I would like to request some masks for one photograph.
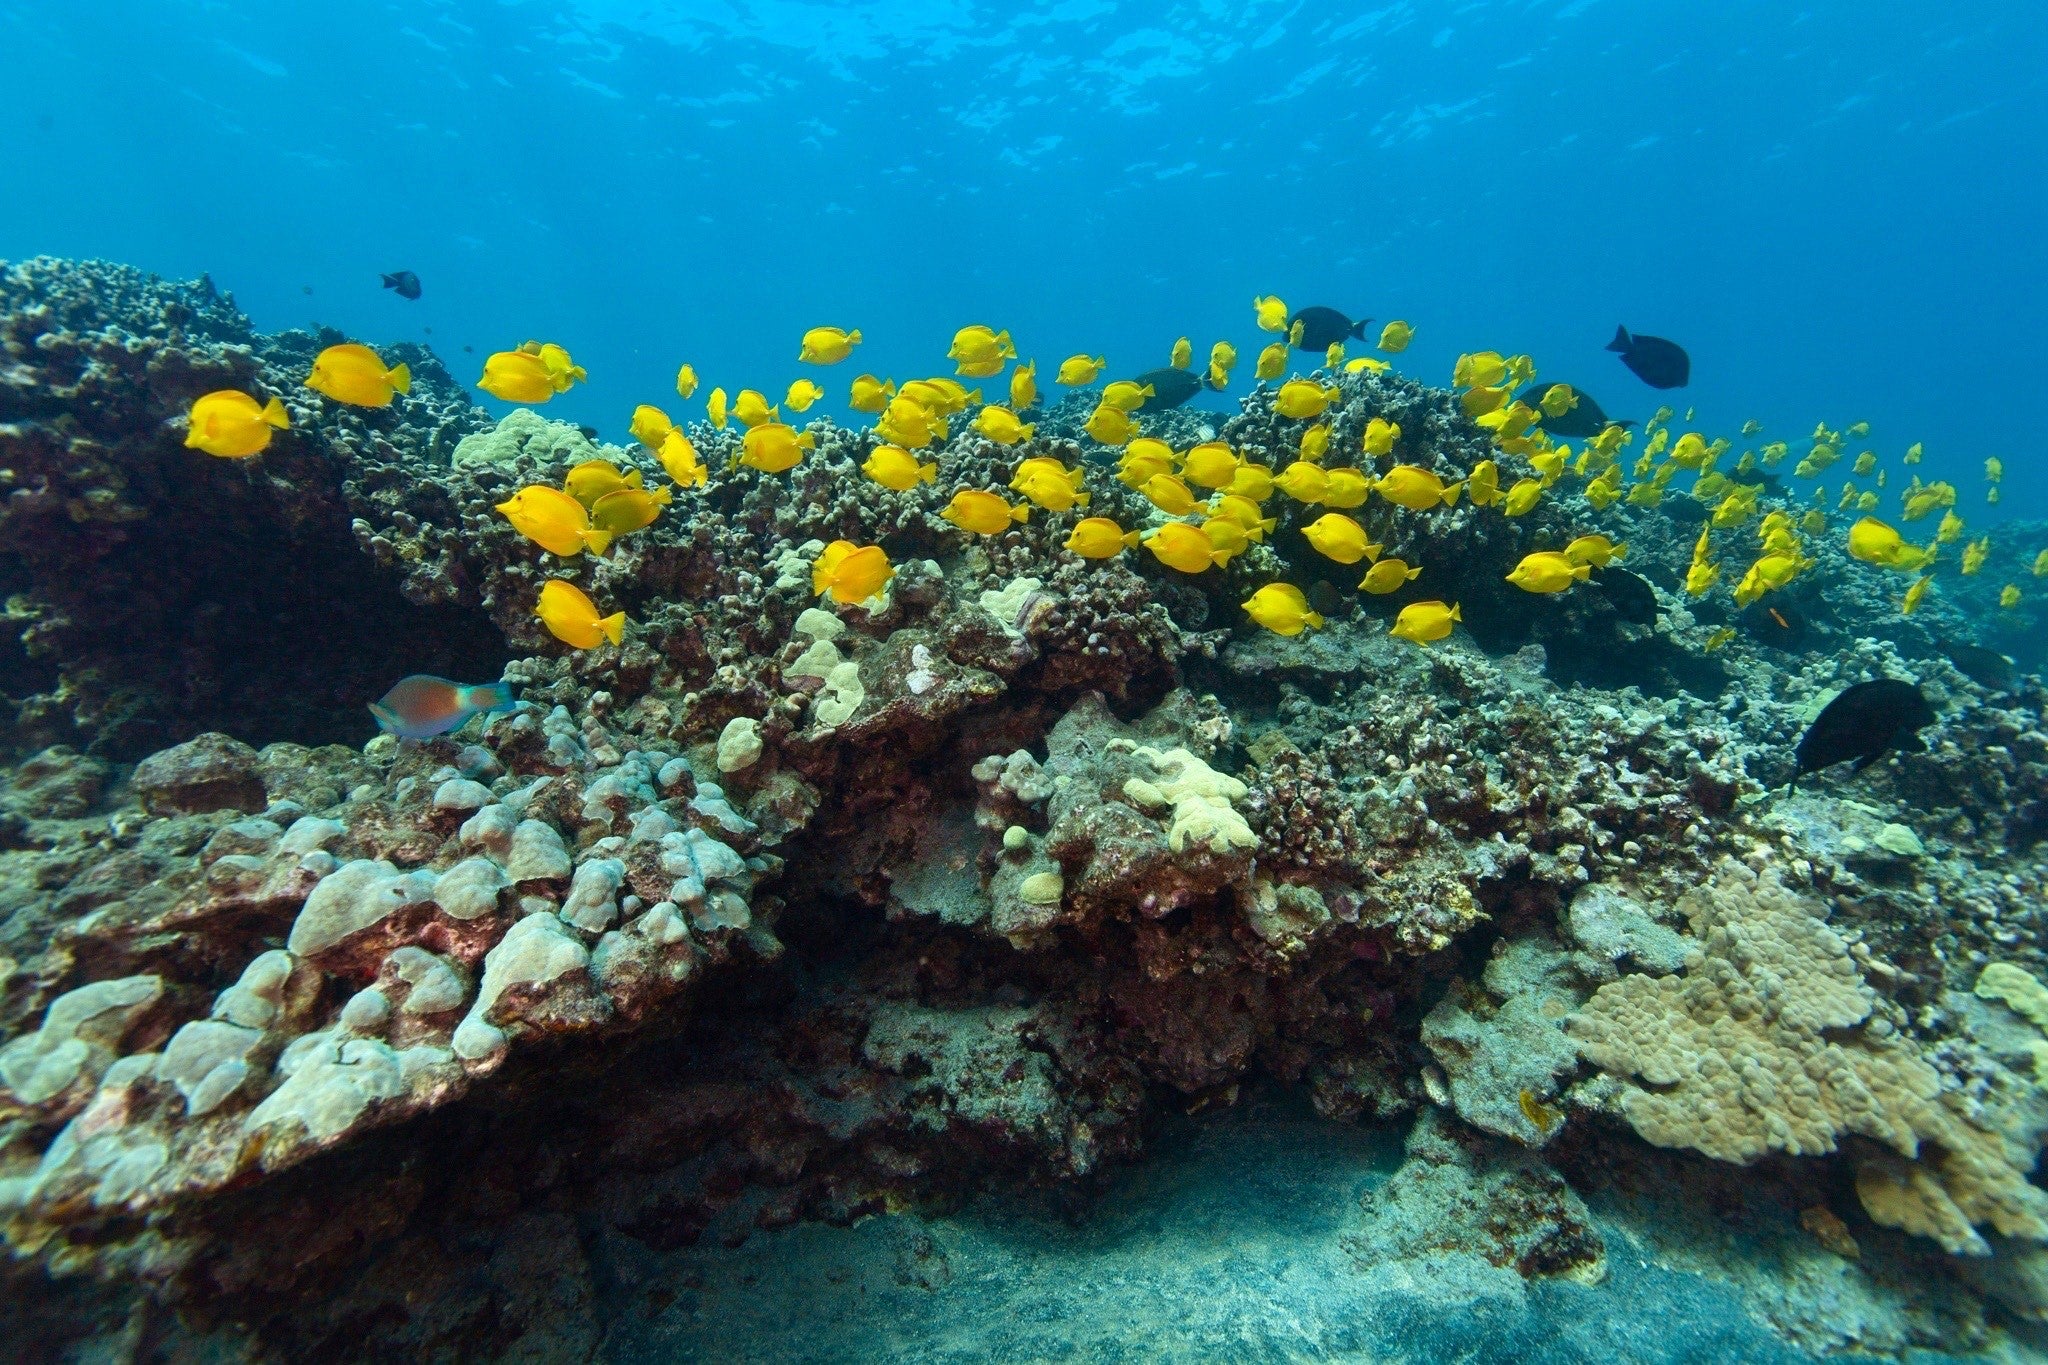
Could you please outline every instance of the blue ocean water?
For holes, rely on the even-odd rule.
[[[1866,420],[1885,459],[1922,440],[1928,477],[1978,478],[1984,456],[2008,460],[2007,515],[2048,501],[2024,417],[2042,406],[2038,338],[2048,281],[2036,240],[2048,201],[2037,160],[2048,131],[2048,24],[2023,0],[1937,6],[1547,0],[1323,6],[1292,0],[1173,4],[695,3],[583,0],[298,6],[228,0],[0,5],[0,61],[16,114],[0,125],[0,258],[101,255],[182,277],[209,271],[266,330],[318,321],[372,342],[424,338],[465,378],[485,354],[534,336],[563,340],[592,377],[549,412],[620,435],[634,403],[672,401],[675,366],[689,359],[710,384],[778,391],[796,375],[796,337],[822,322],[863,329],[862,366],[899,377],[936,371],[952,330],[972,320],[1007,328],[1042,365],[1083,349],[1127,372],[1162,363],[1175,336],[1256,347],[1249,300],[1260,292],[1417,326],[1404,369],[1441,384],[1460,350],[1524,351],[1620,416],[1643,418],[1661,401],[1602,350],[1617,324],[1683,341],[1695,363],[1682,399],[1711,433],[1756,417],[1773,437]],[[417,304],[378,289],[377,273],[404,268],[425,281]]]

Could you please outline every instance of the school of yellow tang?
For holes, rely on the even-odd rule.
[[[1504,518],[1523,517],[1566,486],[1599,511],[1617,502],[1655,508],[1668,496],[1690,497],[1707,510],[1683,586],[1695,598],[1726,588],[1738,608],[1760,601],[1815,566],[1807,541],[1830,531],[1830,514],[1860,513],[1845,535],[1851,558],[1914,577],[1899,601],[1908,615],[1922,604],[1951,544],[1958,573],[1976,575],[1991,552],[1988,536],[1966,541],[1957,487],[1908,472],[1895,491],[1902,525],[1940,517],[1923,545],[1879,517],[1890,473],[1869,438],[1869,424],[1818,425],[1804,442],[1771,441],[1729,457],[1735,442],[1673,427],[1674,409],[1662,407],[1638,430],[1611,421],[1575,449],[1545,431],[1581,401],[1568,384],[1532,387],[1538,371],[1531,357],[1482,350],[1458,355],[1450,376],[1460,411],[1487,434],[1496,453],[1454,480],[1404,458],[1401,424],[1378,414],[1341,444],[1329,419],[1344,395],[1333,375],[1388,368],[1388,361],[1329,346],[1317,374],[1287,375],[1301,327],[1276,295],[1253,300],[1255,326],[1289,336],[1260,349],[1253,367],[1293,448],[1262,461],[1215,438],[1181,449],[1145,432],[1143,414],[1155,385],[1128,379],[1104,383],[1083,430],[1118,453],[1115,477],[1156,509],[1158,524],[1132,529],[1089,509],[1086,469],[1022,450],[1006,488],[946,487],[942,463],[924,453],[947,442],[958,423],[1005,451],[1034,442],[1040,371],[1006,331],[978,323],[958,329],[946,353],[955,374],[898,381],[862,372],[848,384],[847,406],[874,419],[860,474],[895,494],[933,498],[939,516],[971,536],[998,536],[1038,512],[1076,516],[1063,548],[1084,560],[1104,561],[1141,549],[1171,571],[1195,576],[1228,563],[1280,531],[1282,517],[1315,554],[1338,565],[1366,565],[1358,590],[1377,596],[1403,590],[1426,570],[1386,552],[1349,513],[1376,499],[1417,517],[1468,504]],[[653,523],[679,492],[707,489],[711,476],[686,430],[658,406],[635,407],[628,428],[675,486],[647,489],[640,469],[592,459],[568,471],[561,488],[529,484],[496,507],[521,534],[558,558],[605,554],[619,539]],[[784,422],[829,396],[822,384],[799,375],[773,404],[764,389],[711,387],[703,412],[712,429],[744,428],[725,473],[744,466],[773,477],[797,468],[817,448],[814,435]],[[224,459],[260,454],[290,421],[280,402],[222,390],[194,402],[185,444]],[[507,402],[541,405],[588,377],[562,345],[531,340],[488,356],[476,387]],[[323,350],[304,383],[336,403],[381,408],[410,391],[409,371],[352,342]],[[1626,546],[1589,531],[1558,547],[1530,551],[1503,578],[1529,594],[1563,594],[1626,555]],[[840,539],[813,563],[813,591],[834,603],[877,605],[895,572],[882,548]],[[534,612],[553,635],[579,650],[623,639],[625,613],[604,614],[566,579],[545,583]],[[1253,623],[1286,637],[1325,625],[1299,586],[1271,581],[1240,604]],[[1422,599],[1400,609],[1390,633],[1422,646],[1445,637],[1462,617],[1458,604]],[[1227,388],[1239,353],[1229,340],[1214,341],[1197,371],[1193,339],[1179,337],[1166,359],[1214,391]],[[818,368],[844,363],[864,341],[860,329],[818,325],[802,334],[795,360]],[[1082,351],[1052,365],[1052,384],[1073,389],[1096,385],[1108,363]],[[1795,457],[1792,476],[1815,484],[1804,509],[1760,475]],[[1406,351],[1416,330],[1400,319],[1383,327],[1376,348],[1389,356]],[[1984,462],[1985,501],[1998,502],[2004,464],[1995,457]],[[677,369],[676,394],[690,400],[700,388],[696,368],[687,362]],[[1997,600],[2006,609],[2021,601],[2018,584],[2005,584]],[[1501,462],[1512,457],[1530,470],[1509,480]],[[1899,459],[1908,471],[1924,454],[1916,442]],[[1733,636],[1726,626],[1706,636],[1709,651]],[[2048,548],[2032,562],[2033,577],[2048,576]],[[1850,476],[1832,493],[1827,482],[1840,465]],[[1741,438],[1762,435],[1761,423],[1746,421]]]

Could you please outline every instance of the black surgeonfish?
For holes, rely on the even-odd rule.
[[[1576,438],[1588,438],[1599,435],[1608,425],[1617,425],[1627,428],[1635,425],[1635,421],[1610,419],[1588,393],[1574,385],[1568,385],[1576,398],[1576,404],[1562,416],[1553,418],[1541,411],[1540,400],[1553,385],[1549,382],[1540,382],[1529,386],[1515,396],[1515,401],[1540,414],[1540,426],[1549,435]]]
[[[1858,772],[1893,749],[1916,750],[1924,747],[1917,732],[1937,719],[1934,712],[1915,682],[1886,678],[1854,684],[1836,696],[1823,708],[1797,746],[1795,773],[1787,785],[1792,789],[1799,777],[1853,759]]]
[[[1632,336],[1624,326],[1618,326],[1615,336],[1605,349],[1620,354],[1623,364],[1653,388],[1667,389],[1685,386],[1689,379],[1690,359],[1683,348],[1666,339],[1638,334]]]
[[[399,296],[408,300],[418,300],[421,296],[421,285],[417,275],[409,270],[381,274],[383,287],[395,291]]]
[[[1658,618],[1658,599],[1650,583],[1639,575],[1616,567],[1609,566],[1594,570],[1594,580],[1615,611],[1625,620],[1642,625],[1654,625]]]
[[[1363,338],[1365,329],[1373,319],[1365,318],[1354,323],[1343,314],[1331,308],[1312,306],[1298,310],[1288,320],[1288,334],[1295,348],[1307,351],[1326,351],[1332,345],[1348,339]]]
[[[1133,382],[1142,387],[1150,385],[1155,393],[1141,402],[1138,411],[1171,409],[1181,406],[1200,391],[1201,379],[1191,371],[1174,368],[1163,368],[1147,371],[1135,377]]]

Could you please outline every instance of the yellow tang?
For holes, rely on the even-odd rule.
[[[900,393],[889,401],[875,428],[876,432],[890,442],[913,449],[920,449],[930,444],[937,433],[938,424],[929,410],[910,396]]]
[[[784,404],[795,412],[802,413],[824,396],[825,392],[822,388],[809,380],[800,378],[789,385],[785,393]]]
[[[1217,561],[1220,565],[1246,550],[1251,542],[1243,526],[1231,517],[1219,515],[1207,517],[1201,524],[1201,529],[1213,547],[1223,558]]]
[[[1362,471],[1355,468],[1341,467],[1328,470],[1321,504],[1334,509],[1349,509],[1364,506],[1373,486],[1373,481]]]
[[[1382,546],[1370,543],[1364,530],[1356,521],[1340,513],[1330,512],[1302,528],[1302,533],[1317,552],[1340,564],[1353,564],[1364,558],[1378,559]]]
[[[933,482],[938,469],[935,463],[921,463],[907,451],[898,446],[883,444],[875,447],[861,467],[863,473],[875,483],[896,492],[908,491],[920,482]]]
[[[573,362],[569,352],[558,344],[527,341],[520,349],[539,358],[550,379],[551,385],[556,392],[566,392],[575,382],[587,380],[587,370]]]
[[[1209,441],[1194,446],[1186,454],[1182,472],[1188,482],[1204,488],[1217,489],[1229,487],[1243,461],[1223,441]]]
[[[1031,509],[1028,504],[1011,505],[995,493],[976,490],[959,490],[939,515],[963,529],[977,534],[993,535],[1007,529],[1011,522],[1025,522]]]
[[[1547,389],[1540,399],[1538,405],[1544,415],[1553,419],[1562,418],[1577,406],[1579,400],[1576,394],[1568,384],[1554,384]]]
[[[1574,563],[1585,564],[1598,568],[1605,568],[1610,562],[1626,558],[1627,546],[1625,542],[1618,543],[1601,534],[1588,534],[1577,537],[1568,544],[1562,553]]]
[[[648,405],[639,405],[634,409],[629,425],[629,434],[651,450],[659,451],[669,432],[674,429],[673,421],[662,409]]]
[[[521,534],[550,552],[563,557],[574,556],[587,550],[600,554],[610,545],[611,535],[592,528],[586,508],[567,492],[545,485],[527,485],[506,501],[494,506]]]
[[[1620,497],[1617,484],[1594,479],[1583,491],[1585,498],[1597,509],[1604,509]]]
[[[726,427],[728,419],[727,394],[722,387],[715,387],[708,396],[707,407],[708,418],[714,428],[722,430]]]
[[[1467,416],[1475,419],[1497,411],[1511,400],[1511,391],[1506,385],[1494,387],[1475,387],[1460,395],[1460,406]]]
[[[535,614],[553,636],[577,649],[590,649],[607,640],[616,645],[621,643],[626,617],[623,611],[602,617],[587,595],[572,583],[552,578],[544,584],[538,596]]]
[[[1446,485],[1432,472],[1417,466],[1404,464],[1395,466],[1375,482],[1374,489],[1384,499],[1410,510],[1423,511],[1440,504],[1447,507],[1454,506],[1464,485],[1462,481]]]
[[[1237,353],[1235,348],[1230,342],[1219,340],[1212,345],[1209,361],[1211,371],[1220,370],[1227,374],[1237,363]]]
[[[1541,481],[1530,479],[1518,480],[1503,496],[1503,514],[1510,517],[1521,516],[1532,510],[1541,498],[1543,487]]]
[[[1345,356],[1345,350],[1343,342],[1332,342],[1325,352],[1325,368],[1336,369],[1343,364]]]
[[[1310,427],[1302,433],[1299,454],[1302,459],[1314,462],[1319,462],[1327,450],[1330,434],[1330,427],[1325,423]]]
[[[2031,569],[2032,575],[2037,577],[2048,576],[2048,548],[2038,552],[2032,563]]]
[[[1202,530],[1177,520],[1161,526],[1140,542],[1162,563],[1182,573],[1198,574],[1228,558],[1219,554]]]
[[[1018,366],[1012,373],[1010,379],[1010,406],[1013,411],[1020,413],[1027,411],[1039,402],[1039,391],[1035,382],[1036,370],[1035,361]]]
[[[1467,495],[1474,506],[1485,507],[1499,501],[1502,495],[1499,486],[1499,470],[1495,460],[1483,460],[1474,467],[1467,479]]]
[[[1910,585],[1903,597],[1901,605],[1902,614],[1910,615],[1916,612],[1932,583],[1932,574],[1920,578]]]
[[[1870,564],[1911,572],[1924,567],[1933,560],[1934,552],[1907,544],[1895,529],[1874,517],[1864,517],[1850,527],[1846,548],[1851,557]]]
[[[1963,550],[1961,564],[1962,575],[1971,576],[1980,571],[1990,551],[1991,543],[1988,536],[1968,543]]]
[[[976,430],[999,445],[1008,446],[1030,439],[1035,429],[1035,424],[1021,423],[1015,413],[1004,407],[996,405],[986,405],[979,411],[973,424]]]
[[[1703,651],[1712,652],[1724,646],[1735,638],[1737,633],[1733,627],[1723,626],[1711,632],[1707,637],[1703,645]]]
[[[1685,590],[1689,595],[1698,596],[1704,595],[1720,577],[1719,564],[1707,561],[1697,560],[1689,568],[1685,582]]]
[[[1527,592],[1545,594],[1563,591],[1577,581],[1583,581],[1590,576],[1590,567],[1584,563],[1577,563],[1558,552],[1535,552],[1525,556],[1506,577],[1506,581]]]
[[[769,404],[764,393],[751,389],[744,389],[734,398],[732,406],[732,416],[744,425],[750,428],[781,420],[779,409]]]
[[[504,401],[531,404],[544,403],[552,399],[556,392],[545,367],[537,355],[516,350],[492,353],[486,360],[483,374],[475,386]]]
[[[1398,558],[1381,559],[1370,568],[1358,586],[1370,594],[1381,595],[1392,593],[1409,581],[1419,576],[1422,569],[1418,566],[1410,566]]]
[[[403,363],[389,367],[368,347],[353,342],[328,347],[317,356],[305,381],[306,386],[333,400],[355,406],[384,407],[392,401],[393,395],[409,393],[411,380],[409,367]]]
[[[1180,516],[1192,511],[1197,504],[1192,492],[1181,479],[1171,473],[1159,473],[1148,480],[1137,490],[1158,508],[1171,516]]]
[[[1136,531],[1126,532],[1115,521],[1102,517],[1089,517],[1078,522],[1065,542],[1065,548],[1082,557],[1092,559],[1107,559],[1121,554],[1124,549],[1136,546],[1141,538]]]
[[[1378,417],[1373,417],[1368,422],[1362,438],[1363,449],[1368,454],[1377,457],[1391,454],[1395,443],[1401,435],[1401,427],[1397,424]]]
[[[809,329],[803,336],[800,345],[799,361],[819,365],[835,364],[845,360],[862,339],[862,334],[857,328],[849,331],[827,326]]]
[[[1119,481],[1134,489],[1140,489],[1155,476],[1172,473],[1171,461],[1148,456],[1137,458],[1126,458],[1122,463],[1117,477]]]
[[[1491,387],[1500,385],[1508,373],[1507,361],[1498,352],[1485,351],[1476,353],[1460,354],[1454,366],[1453,385],[1460,388]]]
[[[1183,336],[1172,345],[1170,356],[1170,364],[1172,368],[1185,369],[1191,365],[1193,350],[1190,338]]]
[[[1033,504],[1047,511],[1064,512],[1076,506],[1087,507],[1092,495],[1082,489],[1078,470],[1070,477],[1059,470],[1057,461],[1047,461],[1052,468],[1021,468],[1008,486],[1022,493]]]
[[[1126,413],[1137,411],[1147,399],[1156,396],[1155,386],[1148,384],[1142,385],[1130,380],[1113,381],[1105,387],[1100,402],[1104,405]]]
[[[673,496],[666,487],[652,490],[637,488],[621,488],[608,493],[596,500],[590,511],[591,524],[596,530],[616,537],[642,528],[656,520],[662,507],[669,504]]]
[[[1412,603],[1402,609],[1389,633],[1417,644],[1425,644],[1448,637],[1454,624],[1462,621],[1459,604],[1452,604],[1448,606],[1439,600]]]
[[[770,474],[786,471],[801,461],[807,453],[815,448],[815,438],[808,432],[799,433],[781,422],[765,421],[749,428],[742,439],[742,452],[738,462]]]
[[[1321,615],[1311,610],[1305,596],[1299,588],[1287,583],[1271,583],[1259,589],[1240,605],[1255,623],[1277,634],[1290,637],[1301,633],[1304,628],[1322,628],[1326,622]]]
[[[1275,486],[1271,468],[1265,465],[1247,462],[1238,469],[1229,486],[1228,492],[1249,499],[1254,502],[1263,502],[1271,497]]]
[[[588,509],[603,495],[624,488],[642,487],[643,479],[637,467],[629,473],[623,472],[608,460],[594,459],[581,462],[566,472],[563,489]]]
[[[879,379],[870,374],[862,374],[852,381],[848,405],[856,411],[871,413],[881,413],[896,391],[896,385],[891,381]]]
[[[857,546],[847,540],[836,540],[825,547],[813,565],[812,583],[814,595],[829,596],[835,603],[852,604],[868,601],[881,593],[896,573],[880,545]]]
[[[1059,365],[1055,381],[1064,386],[1080,386],[1093,383],[1106,365],[1106,357],[1091,358],[1084,353],[1068,357]]]
[[[1260,380],[1269,380],[1277,378],[1285,372],[1288,356],[1288,346],[1282,342],[1275,342],[1262,349],[1255,363],[1255,377]]]
[[[1287,330],[1290,309],[1278,296],[1259,296],[1254,299],[1256,323],[1260,330],[1271,332],[1281,332]]]
[[[1084,430],[1099,443],[1114,446],[1124,445],[1139,433],[1139,427],[1124,411],[1105,403],[1097,407],[1084,424]]]
[[[955,335],[947,353],[948,358],[961,362],[986,362],[994,359],[999,365],[1002,359],[1014,357],[1016,353],[1007,330],[998,332],[979,324],[961,328]]]
[[[675,383],[677,394],[686,399],[693,395],[698,385],[698,378],[693,365],[686,363],[679,367]]]
[[[1272,483],[1274,487],[1296,501],[1313,505],[1321,502],[1327,491],[1329,475],[1319,467],[1304,461],[1294,461]]]
[[[2017,605],[2021,598],[2020,590],[2017,585],[2008,583],[2001,590],[1998,601],[2001,608],[2009,609]]]
[[[672,429],[664,439],[658,454],[659,461],[672,480],[681,487],[702,486],[707,480],[707,472],[694,446],[680,429]]]
[[[1333,386],[1327,387],[1305,380],[1290,380],[1281,386],[1274,400],[1274,410],[1282,416],[1297,420],[1306,420],[1320,415],[1332,401],[1341,395],[1341,390]]]
[[[274,430],[289,428],[289,417],[280,400],[274,396],[263,404],[241,391],[227,390],[208,393],[194,402],[188,416],[188,431],[183,445],[222,458],[246,458],[267,448]]]
[[[1397,353],[1405,350],[1412,340],[1413,328],[1403,320],[1395,320],[1385,324],[1378,342],[1378,349],[1388,353]]]
[[[1945,512],[1936,532],[1936,541],[1943,544],[1952,543],[1960,538],[1965,525],[1962,519],[1951,510]]]

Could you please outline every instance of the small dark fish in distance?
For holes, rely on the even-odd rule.
[[[1164,368],[1147,371],[1135,377],[1133,382],[1141,387],[1152,386],[1155,395],[1142,401],[1137,411],[1152,411],[1177,408],[1196,395],[1201,389],[1201,380],[1192,371],[1173,368]]]
[[[395,291],[399,296],[408,300],[418,300],[421,296],[421,285],[417,275],[409,270],[381,274],[381,279],[384,287]]]
[[[1560,417],[1540,416],[1539,426],[1549,435],[1576,438],[1589,438],[1599,435],[1609,424],[1628,428],[1636,425],[1634,420],[1610,419],[1592,397],[1576,385],[1569,385],[1577,400],[1576,405]],[[1515,396],[1514,400],[1541,414],[1540,399],[1552,386],[1551,381],[1533,383]]]
[[[1623,364],[1653,388],[1667,389],[1685,386],[1689,380],[1690,362],[1686,351],[1675,343],[1662,338],[1638,334],[1632,336],[1624,326],[1618,326],[1615,336],[1605,349],[1620,354]]]
[[[1917,731],[1936,721],[1936,715],[1915,682],[1886,678],[1855,684],[1841,692],[1825,706],[1797,745],[1795,773],[1786,786],[1793,790],[1799,777],[1853,759],[1858,773],[1890,751],[1923,749]]]
[[[1651,584],[1638,574],[1611,566],[1594,570],[1594,580],[1615,611],[1625,620],[1642,625],[1654,625],[1658,618],[1658,600]]]
[[[1944,641],[1941,645],[1943,652],[1959,671],[1980,685],[1995,691],[2006,689],[2017,679],[2018,670],[2014,659],[1995,650],[1969,642],[1959,641]]]
[[[1361,338],[1372,319],[1366,317],[1354,323],[1343,314],[1331,308],[1312,306],[1298,310],[1288,320],[1288,333],[1295,348],[1307,351],[1325,352],[1331,345],[1353,338]]]
[[[587,441],[594,443],[599,441],[600,434],[597,428],[587,425],[579,425],[578,430]]]

